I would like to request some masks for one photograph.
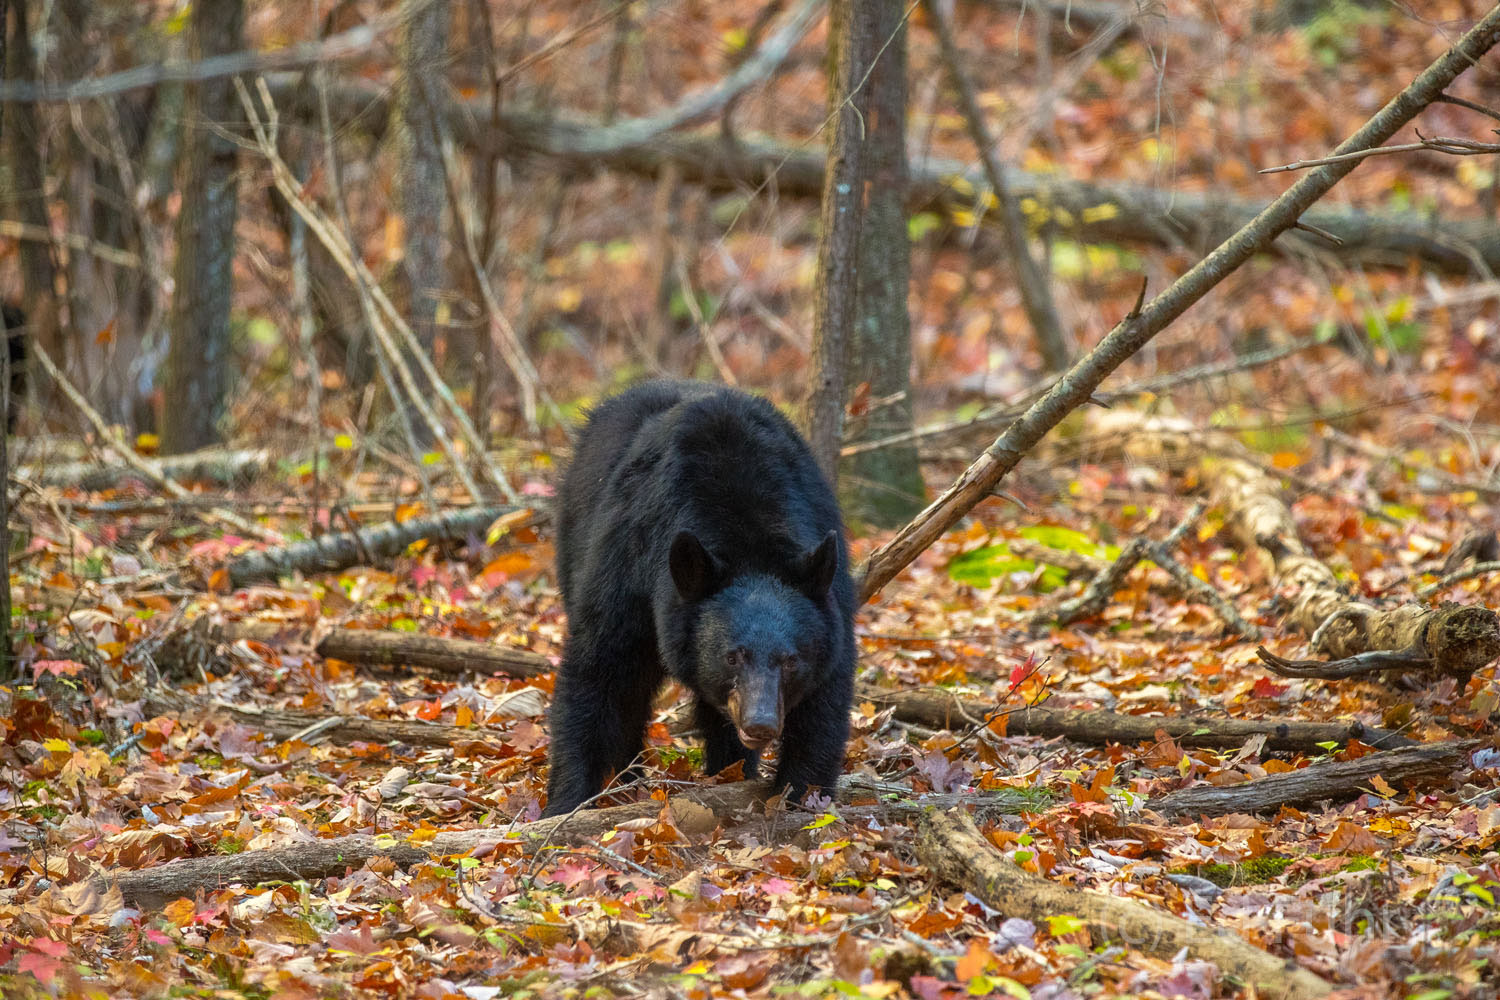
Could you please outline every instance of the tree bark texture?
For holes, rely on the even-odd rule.
[[[9,102],[0,107],[0,115],[4,115],[3,134],[11,183],[0,187],[0,204],[7,215],[44,232],[51,231],[45,196],[44,149],[38,105],[30,102]],[[75,354],[75,350],[64,350],[59,328],[60,318],[56,295],[56,263],[50,243],[27,239],[17,243],[22,281],[22,307],[28,319],[29,336],[62,359]],[[38,69],[30,34],[30,9],[38,0],[11,0],[10,28],[0,23],[0,31],[8,31],[6,80],[36,80]]]
[[[908,309],[910,254],[905,205],[908,185],[905,128],[907,97],[907,31],[902,0],[860,0],[872,9],[875,53],[866,88],[868,96],[865,126],[866,194],[857,258],[855,312],[848,345],[844,398],[851,403],[857,395],[867,395],[869,411],[854,414],[843,441],[879,440],[914,429],[911,389],[911,335]],[[843,460],[842,495],[846,515],[884,529],[902,526],[924,506],[925,492],[915,443],[859,453]]]
[[[864,204],[865,154],[863,137],[868,91],[863,86],[873,53],[876,4],[857,0],[833,0],[830,13],[829,103],[833,120],[822,193],[815,294],[811,373],[803,423],[816,460],[831,482],[836,481],[843,424],[846,353],[856,309],[856,276]]]
[[[162,428],[162,447],[168,454],[204,447],[220,440],[220,424],[231,383],[231,314],[238,188],[236,144],[214,130],[232,127],[241,117],[231,79],[208,80],[189,89],[188,133],[184,145],[183,197],[177,222],[174,302],[166,374],[166,405]],[[189,31],[191,58],[198,60],[243,49],[244,0],[201,0],[192,10]]]
[[[422,348],[432,358],[436,343],[439,296],[447,286],[445,224],[449,210],[442,152],[436,140],[432,122],[437,101],[446,92],[445,73],[448,50],[450,13],[448,0],[403,0],[403,32],[400,45],[400,72],[394,116],[393,143],[397,163],[395,202],[401,220],[404,241],[398,270],[399,302],[405,299],[405,311]],[[416,428],[419,439],[429,442],[428,433],[418,421]]]

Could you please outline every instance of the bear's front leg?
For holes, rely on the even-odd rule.
[[[790,804],[800,804],[810,788],[819,788],[824,795],[834,796],[843,768],[849,729],[849,713],[852,702],[852,669],[841,676],[824,684],[789,711],[781,736],[781,754],[773,789],[779,792],[785,790]]]
[[[604,658],[592,642],[574,639],[568,644],[558,673],[550,720],[548,801],[543,816],[566,814],[601,792],[611,773],[623,773],[641,752],[652,696],[659,681],[659,668],[635,659]]]

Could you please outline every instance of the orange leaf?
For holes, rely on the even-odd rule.
[[[441,715],[442,709],[441,701],[433,700],[432,701],[422,702],[416,712],[417,717],[425,721],[432,721],[436,719]]]
[[[232,588],[228,569],[220,567],[211,574],[208,581],[208,587],[211,592],[220,593],[228,593]]]
[[[1378,843],[1371,833],[1361,825],[1348,821],[1341,821],[1325,840],[1323,846],[1325,850],[1362,854],[1373,854],[1378,848]]]
[[[995,959],[993,955],[977,938],[971,940],[967,953],[958,961],[955,971],[955,976],[958,981],[965,983],[984,972],[985,968]]]

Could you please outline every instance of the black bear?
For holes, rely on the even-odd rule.
[[[782,748],[774,785],[800,800],[812,786],[831,792],[843,765],[855,668],[854,597],[841,515],[833,492],[792,424],[767,402],[739,391],[701,383],[661,381],[640,384],[602,403],[591,415],[558,490],[558,575],[569,627],[551,713],[549,796],[545,816],[569,812],[602,790],[611,773],[623,772],[640,752],[653,696],[668,676],[692,690],[709,774],[743,760],[745,777],[756,777],[761,750],[779,735]]]
[[[12,434],[23,404],[26,384],[26,362],[28,354],[25,336],[26,318],[22,310],[9,304],[0,304],[0,329],[3,329],[7,345],[9,369],[9,403],[6,414],[6,434]]]

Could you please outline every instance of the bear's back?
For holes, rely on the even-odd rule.
[[[842,554],[842,523],[834,495],[794,426],[767,401],[734,389],[697,382],[654,381],[637,385],[597,406],[579,437],[575,457],[559,488],[559,580],[566,599],[576,576],[624,558],[636,562],[641,588],[648,589],[665,568],[665,554],[677,532],[691,531],[734,572],[755,571],[784,575],[797,556],[817,545],[830,530],[838,530]]]

